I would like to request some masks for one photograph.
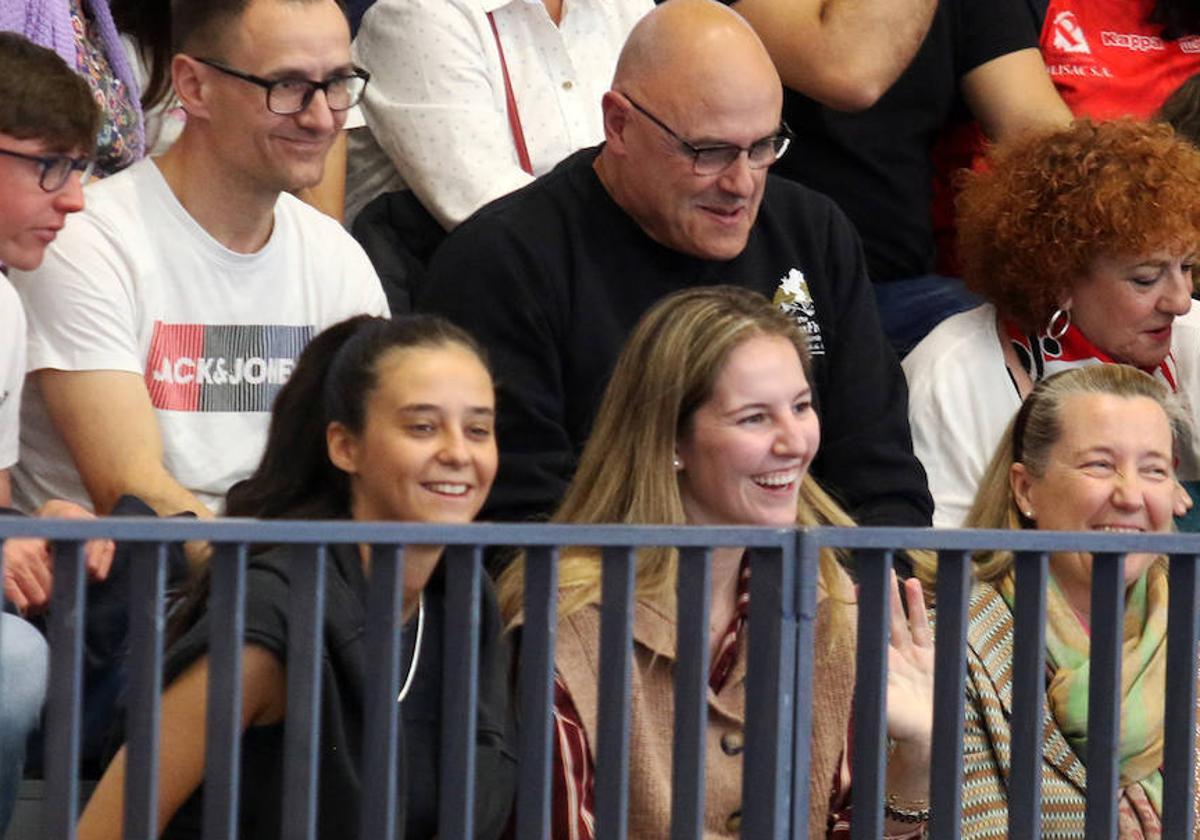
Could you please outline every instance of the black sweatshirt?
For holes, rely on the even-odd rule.
[[[358,838],[362,785],[363,700],[368,668],[365,646],[366,595],[368,584],[356,546],[330,546],[326,580],[321,687],[317,838]],[[446,621],[444,564],[439,564],[425,589],[425,623],[421,651],[410,692],[401,705],[403,727],[399,761],[400,790],[397,801],[397,825],[406,827],[406,840],[435,837],[437,830],[439,755],[441,729],[443,648]],[[483,840],[498,837],[506,824],[515,790],[515,754],[507,677],[508,655],[492,586],[485,575],[481,591],[478,703],[476,746],[475,836]],[[242,743],[240,839],[273,840],[281,836],[284,725],[249,727]],[[287,664],[289,577],[293,548],[281,547],[251,559],[246,577],[245,642],[261,645]],[[208,612],[165,654],[167,685],[207,651],[212,615]],[[180,808],[165,830],[163,838],[200,838],[203,787]],[[412,659],[415,619],[405,630],[402,663],[406,673]]]
[[[531,185],[487,205],[457,228],[435,254],[417,309],[445,315],[478,337],[488,352],[499,386],[500,471],[486,513],[494,518],[519,519],[551,513],[566,489],[623,342],[644,312],[663,296],[690,286],[729,284],[755,289],[775,301],[802,276],[812,302],[802,294],[786,306],[809,335],[823,441],[812,472],[861,524],[929,525],[933,508],[923,470],[911,450],[905,378],[881,331],[858,237],[849,222],[830,200],[799,185],[768,175],[764,199],[744,252],[726,263],[687,256],[656,243],[612,200],[592,168],[597,148],[575,153]]]

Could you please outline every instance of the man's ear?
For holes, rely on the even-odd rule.
[[[189,116],[195,116],[205,119],[209,118],[209,107],[206,101],[210,83],[205,72],[207,68],[191,56],[182,53],[178,53],[172,57],[171,68],[173,87],[182,107]]]
[[[326,433],[327,452],[330,460],[337,468],[351,476],[357,474],[358,454],[358,438],[340,422],[332,422],[327,426]]]
[[[603,95],[601,105],[605,136],[606,148],[611,149],[613,153],[622,155],[626,153],[626,144],[624,136],[624,132],[629,120],[629,106],[622,96],[614,91],[610,90]]]

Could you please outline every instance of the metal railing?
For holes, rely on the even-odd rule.
[[[527,548],[524,628],[515,697],[520,721],[515,824],[518,838],[549,838],[551,751],[558,546],[602,548],[601,666],[595,764],[596,837],[626,839],[635,548],[668,545],[680,548],[671,835],[677,840],[703,835],[711,548],[737,546],[750,549],[751,574],[742,837],[806,838],[814,646],[818,552],[826,546],[853,550],[859,593],[853,756],[853,838],[877,838],[882,834],[889,595],[888,574],[894,551],[919,548],[939,551],[930,837],[957,838],[961,833],[966,637],[972,550],[1002,548],[1016,552],[1012,773],[1008,783],[1009,837],[1039,838],[1045,666],[1044,618],[1049,552],[1082,549],[1095,555],[1091,614],[1112,617],[1092,627],[1086,837],[1116,837],[1123,583],[1121,558],[1130,551],[1166,554],[1170,561],[1166,731],[1195,734],[1198,565],[1200,536],[900,529],[770,529],[535,525],[441,525],[224,521],[211,522],[112,518],[88,522],[0,519],[0,537],[39,536],[56,541],[55,582],[49,616],[51,671],[46,716],[46,837],[74,840],[77,815],[83,619],[86,606],[83,541],[99,537],[154,546],[131,577],[125,838],[155,836],[166,543],[205,539],[214,545],[210,610],[231,620],[211,623],[204,808],[205,839],[236,837],[240,778],[240,659],[248,550],[251,544],[291,544],[310,573],[291,575],[282,834],[290,839],[315,837],[325,545],[345,542],[373,545],[365,644],[370,668],[366,691],[361,837],[396,837],[398,694],[400,683],[404,545],[446,545],[447,613],[463,619],[446,623],[439,837],[472,837],[482,553],[489,545]],[[1167,738],[1164,759],[1164,837],[1193,836],[1194,737]]]

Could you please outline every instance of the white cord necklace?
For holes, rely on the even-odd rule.
[[[423,591],[420,596],[417,622],[416,637],[412,659],[405,679],[397,699],[398,704],[404,700],[410,689],[419,662],[425,621],[425,602]]]

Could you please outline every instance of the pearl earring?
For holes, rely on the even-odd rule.
[[[683,463],[681,459],[677,456],[675,456],[672,463],[674,470],[679,471],[683,470]]]

